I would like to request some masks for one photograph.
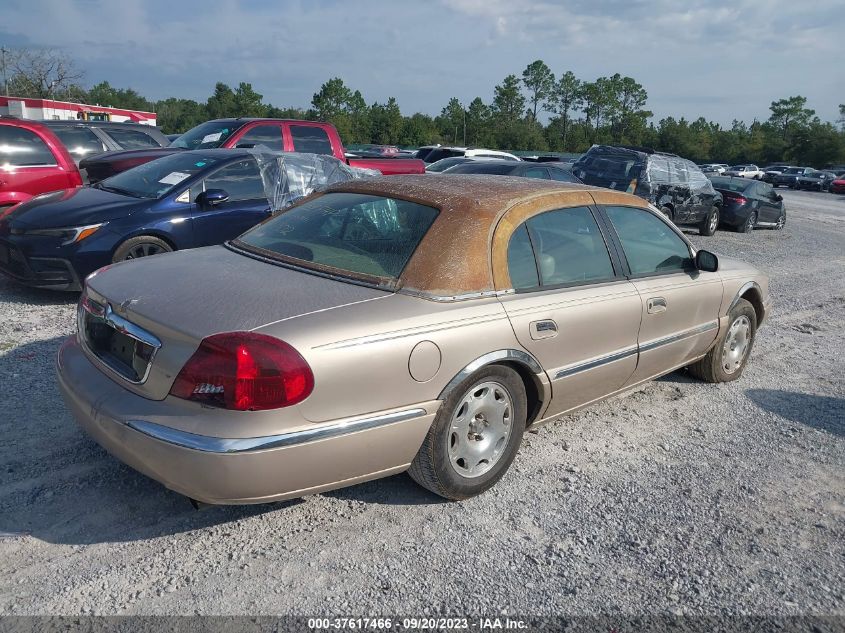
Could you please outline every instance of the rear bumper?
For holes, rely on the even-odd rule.
[[[266,437],[229,439],[192,434],[139,418],[138,412],[154,407],[159,409],[157,419],[167,415],[168,401],[149,401],[126,390],[95,367],[82,350],[75,338],[70,338],[61,347],[56,361],[60,388],[67,404],[80,426],[96,441],[113,455],[133,468],[179,493],[209,504],[249,504],[277,501],[342,487],[408,470],[439,408],[439,401],[422,403],[397,410],[385,411],[362,417],[332,421]]]

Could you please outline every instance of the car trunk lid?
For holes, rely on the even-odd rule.
[[[204,338],[216,333],[251,330],[273,323],[364,301],[388,297],[389,292],[320,276],[265,262],[234,252],[223,245],[159,255],[109,266],[88,279],[86,294],[91,310],[80,309],[80,329],[86,332],[86,320],[94,319],[98,328],[104,320],[117,334],[101,329],[98,335],[108,335],[98,341],[86,341],[86,351],[104,371],[127,388],[148,398],[159,399],[166,397],[177,374]],[[148,347],[135,342],[149,337]]]

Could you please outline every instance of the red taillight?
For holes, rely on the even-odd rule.
[[[740,205],[745,205],[748,201],[744,196],[737,194],[728,193],[724,193],[723,196],[727,199]]]
[[[197,350],[179,373],[170,391],[171,395],[229,409],[247,411],[274,409],[293,405],[307,398],[314,386],[313,373],[304,358],[289,344],[269,336],[250,332],[234,332],[214,335],[204,339]]]

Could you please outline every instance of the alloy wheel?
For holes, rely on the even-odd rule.
[[[736,318],[730,326],[723,346],[721,355],[722,367],[726,374],[733,374],[741,367],[750,348],[751,334],[751,322],[747,316],[743,315]]]
[[[473,386],[461,399],[452,417],[447,442],[448,459],[456,473],[467,478],[475,478],[484,475],[496,464],[504,453],[512,432],[514,412],[511,395],[506,387],[496,381],[487,381]]]
[[[709,231],[711,234],[716,232],[718,226],[719,220],[719,211],[714,209],[711,215],[709,226]]]
[[[167,251],[158,245],[153,243],[141,243],[133,247],[127,254],[123,260],[130,260],[162,253]]]

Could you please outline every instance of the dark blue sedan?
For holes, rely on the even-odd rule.
[[[270,207],[256,157],[247,150],[213,149],[179,152],[123,172],[88,188],[79,188],[44,194],[18,206],[0,218],[0,271],[25,285],[60,290],[79,290],[88,274],[107,264],[174,250],[217,244],[236,237],[270,215]]]

